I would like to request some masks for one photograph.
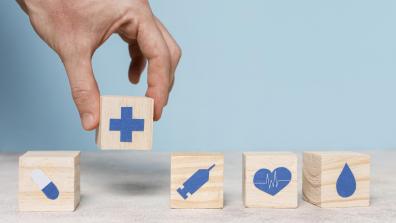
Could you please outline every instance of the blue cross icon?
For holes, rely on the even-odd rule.
[[[144,131],[144,119],[133,119],[133,108],[131,107],[121,107],[121,119],[110,119],[110,131],[120,131],[120,141],[123,142],[132,142],[132,132],[135,131]]]

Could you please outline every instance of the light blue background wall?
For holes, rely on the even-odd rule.
[[[385,1],[315,1],[250,1],[202,0],[196,1],[156,0],[151,2],[154,12],[162,19],[183,49],[183,57],[177,72],[177,79],[170,101],[161,121],[155,124],[154,149],[158,151],[187,150],[332,149],[369,149],[396,148],[396,2],[391,0]],[[94,133],[83,132],[76,110],[69,94],[69,88],[63,67],[56,54],[41,41],[31,28],[27,18],[13,0],[0,1],[0,150],[53,149],[78,149],[95,150]],[[115,35],[98,50],[94,58],[94,69],[102,94],[144,95],[146,85],[133,86],[128,82],[127,71],[129,60],[126,44]]]

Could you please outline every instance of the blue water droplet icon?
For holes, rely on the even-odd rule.
[[[355,192],[356,188],[356,181],[354,176],[348,164],[346,163],[341,173],[338,178],[336,183],[336,187],[338,195],[344,198],[350,197]]]

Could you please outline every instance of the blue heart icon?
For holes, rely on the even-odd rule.
[[[254,184],[258,189],[271,195],[274,196],[284,188],[288,185],[291,179],[291,173],[287,168],[283,167],[279,167],[277,168],[271,172],[270,170],[264,168],[257,171],[254,176],[253,180]]]

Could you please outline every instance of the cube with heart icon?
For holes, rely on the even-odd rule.
[[[320,207],[346,207],[369,206],[370,194],[370,156],[362,153],[342,151],[325,151],[321,152],[304,152],[303,159],[303,196],[304,200]]]
[[[245,207],[252,208],[296,208],[298,204],[297,197],[297,158],[296,154],[288,152],[247,152],[243,154],[243,198]]]

